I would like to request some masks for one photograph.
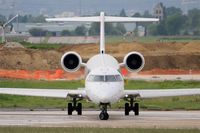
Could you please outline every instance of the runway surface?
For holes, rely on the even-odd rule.
[[[199,128],[200,130],[200,111],[144,111],[140,112],[140,116],[134,116],[131,112],[131,116],[124,116],[124,112],[122,111],[109,111],[110,117],[111,118],[107,121],[103,121],[99,120],[98,116],[100,112],[98,111],[84,111],[82,116],[73,115],[69,117],[65,111],[36,111],[28,112],[30,111],[18,112],[7,112],[1,111],[0,114],[0,126],[22,126],[45,127],[100,127],[123,128],[128,127],[132,128],[136,127],[138,128],[142,127],[143,128]]]

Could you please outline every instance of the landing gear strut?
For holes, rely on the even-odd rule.
[[[131,111],[133,111],[136,116],[139,115],[139,103],[136,103],[134,99],[132,98],[128,99],[125,99],[130,103],[125,103],[125,114],[126,116],[130,114],[128,113]]]
[[[82,104],[80,103],[77,104],[78,101],[83,100],[81,99],[73,98],[72,103],[68,103],[68,115],[72,115],[73,110],[74,111],[78,111],[77,112],[78,115],[82,115]]]
[[[101,112],[99,116],[100,120],[108,120],[109,118],[109,114],[107,112],[107,106],[110,104],[100,104],[101,108]]]

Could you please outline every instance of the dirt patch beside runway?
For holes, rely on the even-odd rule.
[[[166,69],[171,69],[200,70],[200,42],[180,43],[166,43],[146,44],[142,44],[135,42],[133,43],[111,44],[106,45],[106,52],[114,56],[121,62],[126,54],[132,51],[136,51],[140,52],[145,56],[146,62],[144,70],[149,70],[157,68]],[[61,69],[60,64],[60,58],[64,52],[69,51],[75,51],[79,53],[82,57],[85,62],[92,56],[99,52],[99,44],[81,44],[79,45],[67,45],[55,50],[42,50],[28,49],[20,48],[16,49],[10,48],[4,48],[0,45],[0,69],[15,70],[54,70]]]

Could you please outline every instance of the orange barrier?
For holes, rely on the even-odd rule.
[[[7,78],[22,79],[26,79],[43,80],[55,80],[59,79],[70,80],[75,80],[79,79],[83,77],[84,73],[81,69],[81,71],[78,71],[74,73],[67,73],[62,70],[59,69],[57,70],[52,71],[54,70],[47,71],[49,70],[38,70],[34,71],[22,70],[4,70],[0,69],[0,78]]]
[[[140,75],[195,75],[199,74],[198,75],[200,74],[200,70],[189,70],[173,69],[161,69],[157,68],[157,69],[148,70],[144,70],[138,73]],[[121,68],[121,73],[125,76],[129,76],[130,72],[125,68]]]
[[[195,75],[200,74],[200,70],[188,70],[174,69],[152,69],[154,70],[142,71],[138,74],[143,75]]]
[[[81,69],[81,70],[74,73],[68,73],[60,69],[56,70],[37,70],[33,71],[27,70],[8,70],[0,69],[0,78],[4,78],[21,79],[26,79],[43,80],[56,80],[60,79],[67,80],[73,80],[82,79],[84,76],[84,69]],[[171,69],[167,70],[159,69],[155,69],[151,70],[139,72],[139,75],[185,75],[190,74],[194,75],[196,74],[200,74],[200,70],[187,70]],[[128,77],[130,73],[124,68],[122,68],[121,71],[123,75]]]

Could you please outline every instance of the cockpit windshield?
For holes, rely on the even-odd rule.
[[[89,75],[88,79],[87,80],[87,81],[94,82],[117,82],[122,81],[122,79],[120,75]]]
[[[87,80],[87,81],[100,82],[104,82],[104,76],[96,75],[90,75]]]

